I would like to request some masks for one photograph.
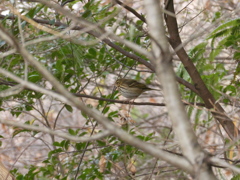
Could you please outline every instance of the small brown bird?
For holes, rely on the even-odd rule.
[[[153,89],[146,86],[146,85],[135,80],[129,79],[118,79],[117,81],[116,79],[115,85],[118,89],[121,94],[122,95],[130,100],[136,98],[144,92],[146,91],[155,90],[159,90],[157,89]]]

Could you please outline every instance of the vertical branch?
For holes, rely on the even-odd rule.
[[[18,23],[19,32],[20,36],[22,45],[25,46],[25,41],[23,33],[23,29],[22,28],[20,15],[19,14],[17,15]],[[24,66],[24,78],[27,82],[28,78],[28,63],[25,59],[24,62],[25,63]],[[18,1],[15,1],[17,7],[18,4]],[[14,9],[14,7],[11,7],[11,9]]]
[[[152,39],[152,46],[154,58],[152,60],[156,67],[156,72],[157,76],[163,87],[164,95],[168,110],[168,112],[173,124],[173,129],[177,137],[179,137],[179,143],[183,152],[184,156],[190,161],[194,168],[194,175],[200,179],[215,179],[214,175],[205,159],[207,156],[202,149],[198,143],[197,138],[194,133],[182,103],[176,82],[175,74],[171,62],[171,57],[167,40],[165,33],[163,22],[163,17],[161,11],[160,5],[158,0],[145,0],[145,6],[147,17],[147,22],[149,30],[150,35]]]

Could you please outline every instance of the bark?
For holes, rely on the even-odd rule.
[[[218,103],[208,89],[206,85],[202,79],[198,71],[190,58],[183,47],[180,46],[182,46],[182,42],[178,31],[178,27],[177,20],[176,18],[169,15],[165,14],[165,19],[169,35],[170,35],[169,41],[173,49],[179,49],[175,52],[183,64],[185,68],[189,74],[199,95],[203,100],[205,104],[207,109],[213,109],[212,114],[215,119],[220,123],[225,130],[228,135],[232,140],[236,140],[240,131],[238,129],[234,124],[232,120],[225,114],[223,113],[225,112],[221,105]],[[173,0],[169,0],[166,5],[166,10],[171,12],[175,14],[174,5],[174,4]]]
[[[14,178],[10,173],[6,167],[0,162],[0,179],[3,180],[14,180]]]
[[[192,175],[197,179],[202,179],[209,180],[216,179],[210,167],[211,167],[207,161],[208,155],[201,147],[198,142],[198,140],[193,130],[182,102],[181,101],[180,93],[177,86],[175,75],[172,65],[172,59],[171,54],[169,50],[169,45],[165,33],[163,22],[163,17],[161,11],[160,5],[158,0],[145,0],[145,8],[147,16],[147,21],[149,32],[152,42],[152,52],[155,59],[151,59],[152,63],[156,64],[156,72],[157,76],[163,87],[163,91],[165,100],[167,105],[168,113],[172,121],[173,127],[174,132],[178,138],[178,142],[185,158],[192,164],[194,171]]]

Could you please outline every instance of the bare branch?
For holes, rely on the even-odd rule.
[[[176,18],[175,18],[171,16],[165,15],[165,19],[168,29],[168,31],[170,35],[170,43],[172,47],[176,52],[190,76],[195,85],[195,87],[198,91],[198,95],[202,98],[208,109],[214,108],[215,109],[220,112],[224,112],[224,110],[221,105],[217,102],[213,96],[202,79],[198,71],[182,45],[181,39],[178,31],[178,27],[177,23]],[[218,120],[229,136],[232,140],[233,140],[238,137],[238,134],[240,134],[240,132],[229,117],[227,115],[222,119],[223,118],[218,118],[215,113],[211,114]],[[173,0],[169,0],[167,6],[166,4],[166,9],[173,13],[175,12],[173,2]],[[235,133],[237,128],[237,133]]]
[[[227,162],[216,157],[210,157],[209,159],[210,163],[214,164],[213,165],[227,168],[235,172],[236,173],[240,174],[240,168],[237,167],[231,164],[227,163]]]
[[[194,133],[189,120],[186,112],[180,98],[180,94],[175,80],[174,71],[171,62],[171,57],[170,53],[167,39],[165,35],[165,31],[163,23],[163,16],[161,11],[160,4],[158,0],[145,0],[145,7],[147,15],[147,22],[149,29],[149,33],[154,40],[152,43],[154,58],[152,61],[155,61],[156,67],[156,72],[157,76],[163,87],[163,91],[169,114],[173,124],[173,129],[177,136],[182,150],[185,157],[190,161],[193,166],[194,170],[194,175],[200,179],[216,179],[213,174],[205,160],[207,156],[197,142],[197,138]]]
[[[56,130],[52,130],[48,128],[37,126],[20,123],[16,122],[17,121],[3,120],[1,117],[0,122],[3,124],[9,125],[10,126],[17,127],[34,131],[45,133],[52,135],[53,135],[69,140],[76,142],[85,142],[92,141],[104,138],[105,137],[110,135],[110,131],[106,130],[97,134],[93,135],[90,137],[83,137],[73,136],[63,132],[60,132]]]

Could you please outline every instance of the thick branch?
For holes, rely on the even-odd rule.
[[[213,96],[208,89],[206,85],[202,79],[198,71],[190,58],[183,47],[181,47],[182,43],[178,30],[178,26],[176,18],[165,14],[165,19],[170,37],[169,39],[172,47],[174,49],[178,48],[178,50],[176,53],[186,69],[193,81],[196,89],[197,89],[198,93],[198,95],[202,98],[208,109],[212,109],[212,108],[220,112],[224,112],[224,110],[219,103],[215,100]],[[231,139],[237,138],[237,136],[240,132],[229,117],[227,115],[219,117],[216,113],[212,112],[212,115],[218,120],[225,130]],[[171,12],[175,13],[174,7],[173,0],[169,0],[167,6],[166,4],[166,9]],[[237,129],[238,133],[235,133]]]
[[[156,74],[162,85],[165,99],[169,115],[172,121],[173,125],[173,129],[175,133],[178,138],[178,142],[184,155],[189,161],[193,166],[194,172],[194,176],[200,179],[215,179],[214,175],[210,168],[209,164],[205,160],[208,154],[204,152],[200,145],[198,144],[198,140],[193,130],[190,122],[187,116],[187,114],[181,101],[180,94],[175,79],[174,72],[171,61],[172,58],[170,54],[169,47],[167,39],[165,35],[165,31],[163,23],[163,18],[161,10],[159,0],[145,0],[145,6],[147,17],[147,22],[149,30],[149,33],[154,40],[152,44],[153,53],[155,58],[151,61],[155,61],[156,67]]]

